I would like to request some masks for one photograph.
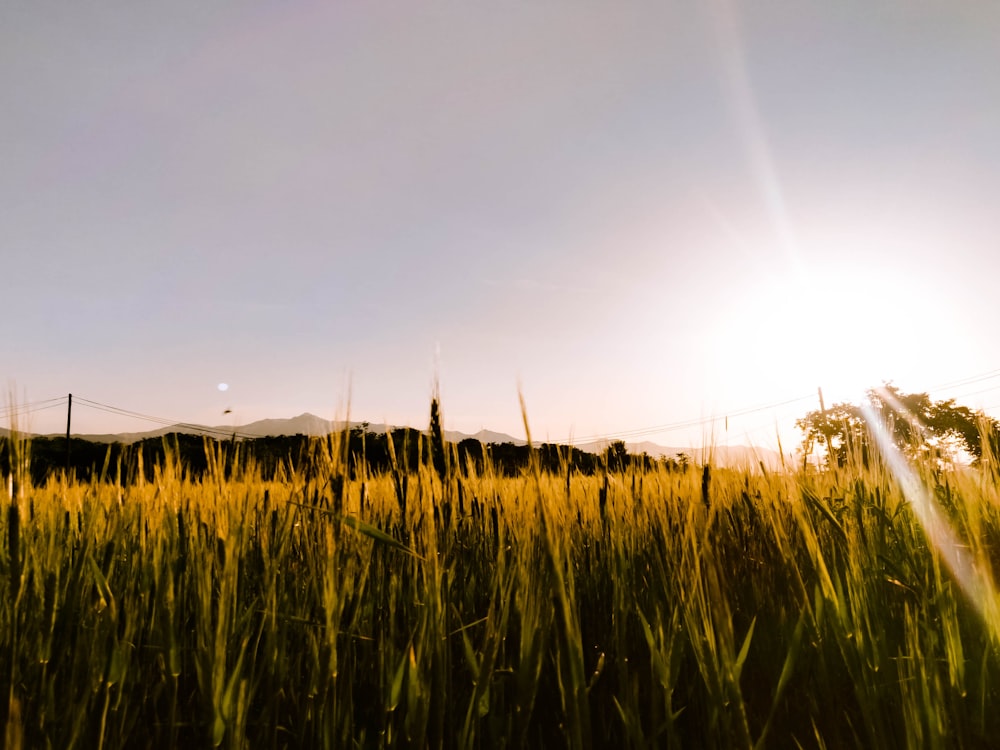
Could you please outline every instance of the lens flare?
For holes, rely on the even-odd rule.
[[[899,484],[905,499],[924,531],[929,543],[938,554],[983,620],[995,640],[1000,640],[1000,607],[995,589],[986,565],[974,559],[940,509],[933,495],[924,485],[893,440],[883,415],[866,403],[861,409],[870,432],[890,472]],[[916,418],[885,389],[879,389],[879,395],[901,418],[917,422]]]
[[[800,272],[800,256],[798,239],[788,210],[780,177],[767,134],[767,129],[758,102],[747,60],[737,7],[728,0],[714,0],[709,6],[729,100],[749,162],[777,240],[789,267],[796,273]]]

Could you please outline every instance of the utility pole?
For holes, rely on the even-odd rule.
[[[68,477],[70,467],[70,439],[71,421],[72,399],[72,395],[71,392],[68,397],[66,434],[65,465],[65,470]]]

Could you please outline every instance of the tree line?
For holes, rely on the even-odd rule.
[[[408,472],[416,471],[422,464],[431,465],[440,473],[444,455],[434,446],[443,445],[449,462],[456,471],[482,473],[488,466],[501,475],[514,476],[529,468],[532,454],[528,446],[509,442],[484,444],[472,437],[456,443],[433,439],[436,435],[411,428],[399,428],[383,433],[369,432],[364,423],[336,436],[322,437],[299,435],[224,440],[183,433],[148,438],[132,443],[99,443],[71,437],[69,443],[69,471],[79,480],[101,479],[129,484],[141,479],[154,482],[156,469],[169,457],[177,462],[188,476],[200,480],[214,462],[228,474],[239,465],[252,465],[266,481],[295,471],[306,471],[334,451],[341,451],[353,476],[390,471],[394,452],[398,469]],[[547,443],[534,446],[534,456],[543,471],[564,472],[568,470],[588,475],[605,470],[620,472],[632,467],[650,470],[658,461],[648,455],[630,455],[623,441],[615,441],[600,455],[568,446]],[[39,485],[66,469],[67,441],[61,437],[31,437],[28,462],[32,484]],[[0,437],[0,474],[8,476],[11,466],[10,437]],[[658,460],[668,468],[682,470],[689,464],[686,458]]]

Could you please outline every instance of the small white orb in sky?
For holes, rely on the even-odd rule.
[[[227,383],[223,382],[219,383],[217,387],[220,392],[224,392],[228,390],[229,386]]]

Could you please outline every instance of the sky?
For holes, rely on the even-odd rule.
[[[751,7],[726,2],[296,3],[175,0],[169,3],[12,1],[0,13],[0,289],[5,309],[0,364],[10,403],[35,404],[66,395],[152,416],[215,425],[300,414],[425,426],[437,381],[446,429],[525,434],[517,394],[523,393],[533,438],[556,440],[622,436],[670,445],[795,443],[794,418],[825,402],[852,401],[884,381],[1000,414],[1000,210],[1000,5],[983,2],[759,2]],[[76,402],[74,433],[140,431],[160,426]],[[65,430],[65,407],[20,413],[21,426],[39,432]]]

